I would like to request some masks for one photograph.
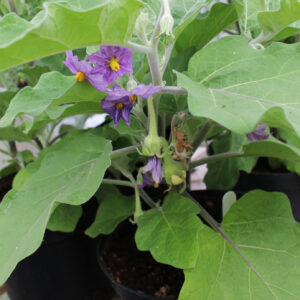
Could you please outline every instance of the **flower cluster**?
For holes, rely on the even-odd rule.
[[[133,107],[134,102],[136,102],[138,96],[148,99],[147,98],[158,91],[163,87],[150,85],[146,86],[142,84],[139,85],[131,91],[128,91],[123,89],[115,83],[116,79],[121,77],[125,74],[131,74],[133,70],[132,67],[132,53],[130,49],[113,46],[102,46],[100,50],[88,56],[89,61],[79,61],[77,56],[73,56],[72,51],[67,51],[64,63],[75,76],[75,80],[78,82],[82,82],[86,79],[97,89],[103,92],[107,92],[107,96],[101,103],[102,109],[112,117],[114,125],[117,126],[121,118],[122,118],[129,127],[130,124],[130,113]],[[114,83],[112,90],[108,88],[111,83]]]

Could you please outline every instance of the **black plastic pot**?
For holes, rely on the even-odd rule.
[[[103,300],[109,300],[113,294],[107,280],[101,271],[97,267],[97,262],[95,256],[95,242],[80,234],[71,234],[47,231],[42,246],[32,255],[20,262],[5,284],[10,300]]]
[[[106,276],[109,280],[111,284],[116,292],[122,299],[123,300],[164,300],[166,299],[151,296],[142,293],[129,288],[122,284],[116,281],[112,274],[109,272],[102,258],[102,254],[105,248],[107,243],[109,243],[110,239],[110,236],[102,236],[98,239],[97,256],[99,265],[102,271]]]
[[[237,184],[233,189],[241,193],[245,193],[251,190],[256,189],[261,189],[266,191],[275,192],[280,192],[285,193],[288,197],[290,201],[292,210],[295,220],[300,221],[300,176],[294,173],[276,173],[257,171],[248,174],[242,171],[239,180]]]
[[[89,238],[84,234],[84,230],[93,220],[97,207],[95,201],[89,201],[84,207],[83,214],[74,233],[67,233],[46,231],[43,243],[37,251],[19,263],[5,284],[10,300],[110,300],[114,293],[108,281],[97,265],[96,252],[97,241]],[[12,178],[0,180],[0,190],[1,200],[5,193],[10,189]]]

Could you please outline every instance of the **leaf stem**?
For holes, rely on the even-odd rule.
[[[145,202],[146,203],[152,208],[153,208],[157,207],[156,203],[152,200],[150,196],[142,189],[140,187],[139,191],[141,196]]]
[[[149,136],[156,137],[157,137],[158,133],[157,128],[157,122],[155,110],[154,105],[153,98],[151,95],[148,99],[147,103],[148,107],[148,111],[149,125]]]
[[[200,165],[217,161],[230,158],[239,157],[248,156],[250,155],[245,155],[245,153],[243,152],[224,152],[226,153],[222,153],[210,156],[194,161],[189,164],[189,169],[192,169]]]
[[[135,188],[135,208],[134,217],[134,221],[137,222],[137,220],[142,214],[143,216],[143,212],[141,203],[140,199],[139,190],[137,186]]]
[[[135,52],[140,52],[146,54],[152,53],[151,52],[151,48],[147,46],[141,45],[136,43],[130,42],[128,42],[123,46],[130,49]]]
[[[124,186],[128,187],[135,188],[134,184],[129,181],[113,179],[109,179],[105,178],[102,180],[102,184],[115,185]]]
[[[131,146],[119,149],[112,151],[111,155],[111,159],[114,159],[127,154],[133,153],[137,151],[137,148],[141,145],[135,145]]]
[[[187,91],[178,87],[174,86],[166,86],[162,88],[157,94],[170,94],[183,95],[187,95]]]

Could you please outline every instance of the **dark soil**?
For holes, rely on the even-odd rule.
[[[103,256],[100,257],[102,261],[107,267],[108,271],[112,273],[116,281],[130,288],[145,294],[167,299],[178,299],[179,292],[184,281],[183,271],[164,264],[157,263],[148,251],[142,252],[137,249],[134,239],[134,234],[136,230],[136,226],[127,221],[120,226],[119,226],[112,236],[107,239],[104,247]]]

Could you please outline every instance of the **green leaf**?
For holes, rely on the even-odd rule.
[[[135,238],[138,249],[142,251],[149,250],[156,261],[173,266],[177,268],[191,268],[195,266],[199,248],[197,238],[198,232],[205,228],[201,221],[197,216],[200,210],[191,200],[183,197],[175,193],[171,193],[164,200],[163,207],[152,209],[147,211],[137,220],[138,226]]]
[[[8,91],[3,91],[5,92],[0,92],[0,117],[2,117],[5,113],[8,107],[10,102],[13,98],[15,96],[16,92]]]
[[[255,129],[259,121],[267,122],[274,127],[282,127],[289,130],[293,129],[300,135],[300,121],[299,117],[300,95],[297,91],[297,83],[300,78],[299,44],[288,45],[276,43],[262,51],[253,50],[241,37],[226,37],[209,45],[195,54],[190,61],[188,73],[190,78],[182,74],[178,74],[178,85],[188,91],[188,98],[189,110],[193,115],[206,117],[212,119],[233,131],[243,134],[249,133]]]
[[[264,40],[270,39],[289,25],[300,19],[300,3],[296,0],[280,0],[280,6],[279,10],[275,11],[271,11],[263,12],[258,13],[258,21],[262,31],[261,35],[264,36]]]
[[[101,201],[99,206],[95,220],[93,223],[85,232],[87,235],[93,238],[97,237],[100,234],[109,234],[113,232],[118,225],[120,223],[125,220],[134,213],[135,209],[135,200],[133,196],[125,196],[120,193],[113,190],[102,198],[98,193],[98,196]]]
[[[82,210],[81,206],[76,206],[64,204],[59,204],[55,209],[53,213],[52,213],[47,225],[47,229],[52,231],[71,232],[75,230],[77,223],[80,218],[82,214]]]
[[[39,80],[42,74],[46,73],[50,71],[48,67],[46,66],[34,65],[36,66],[30,67],[26,67],[19,70],[19,73],[22,73],[26,82],[31,86],[35,86]]]
[[[179,53],[188,48],[194,47],[198,50],[202,48],[211,40],[218,34],[231,24],[237,20],[238,18],[236,11],[235,6],[222,3],[216,3],[211,9],[208,16],[203,17],[199,17],[192,21],[183,31],[179,36],[176,41],[174,49]]]
[[[28,166],[27,176],[22,184],[18,184],[18,189],[11,190],[5,197],[0,205],[0,282],[3,283],[14,269],[18,262],[32,253],[40,246],[53,206],[57,203],[61,203],[73,205],[79,205],[89,200],[97,190],[107,168],[110,164],[110,154],[112,150],[110,142],[100,137],[87,133],[77,131],[71,133],[57,144],[42,151],[37,161]]]
[[[0,140],[14,141],[25,142],[31,141],[31,138],[22,132],[19,128],[15,127],[9,126],[10,127],[0,128]]]
[[[238,249],[245,259],[233,247],[218,234],[207,227],[198,233],[199,253],[195,268],[185,270],[185,282],[179,298],[181,300],[233,299],[246,300],[252,299],[279,300],[286,300],[299,299],[300,289],[300,275],[299,271],[300,265],[300,224],[293,219],[288,198],[280,193],[270,193],[256,190],[245,195],[233,205],[225,217],[222,225],[222,229],[236,245]]]
[[[90,85],[88,81],[77,83],[74,78],[74,76],[65,76],[57,72],[51,72],[42,75],[40,80],[34,88],[30,87],[27,87],[21,90],[14,98],[11,102],[4,116],[0,122],[0,127],[5,127],[11,124],[16,117],[25,114],[35,117],[44,112],[51,107],[59,105],[77,102],[100,102],[100,100],[104,98],[105,94],[99,91]],[[82,106],[83,105],[79,105],[81,110]],[[56,110],[60,110],[58,107]],[[47,111],[51,114],[51,112]]]
[[[125,122],[122,119],[116,128],[111,122],[110,126],[116,130],[119,134],[124,135],[136,136],[137,137],[142,138],[146,136],[146,131],[145,127],[135,118],[136,117],[130,116],[130,126],[127,126]]]
[[[107,1],[80,1],[73,1],[66,5],[61,2],[56,3],[50,2],[44,4],[44,9],[30,23],[14,14],[7,15],[0,20],[0,71],[15,66],[43,57],[68,50],[96,44],[122,44],[129,40],[133,31],[136,19],[139,13],[142,3],[136,0],[109,0]]]
[[[266,5],[265,7],[264,1],[258,0],[234,0],[234,4],[236,7],[237,12],[239,16],[239,25],[241,30],[249,39],[252,33],[254,33],[254,37],[258,35],[260,31],[258,23],[257,16],[260,11],[262,11],[266,10]],[[278,9],[280,0],[272,0],[272,4],[277,6]],[[276,7],[272,8],[276,9]]]

